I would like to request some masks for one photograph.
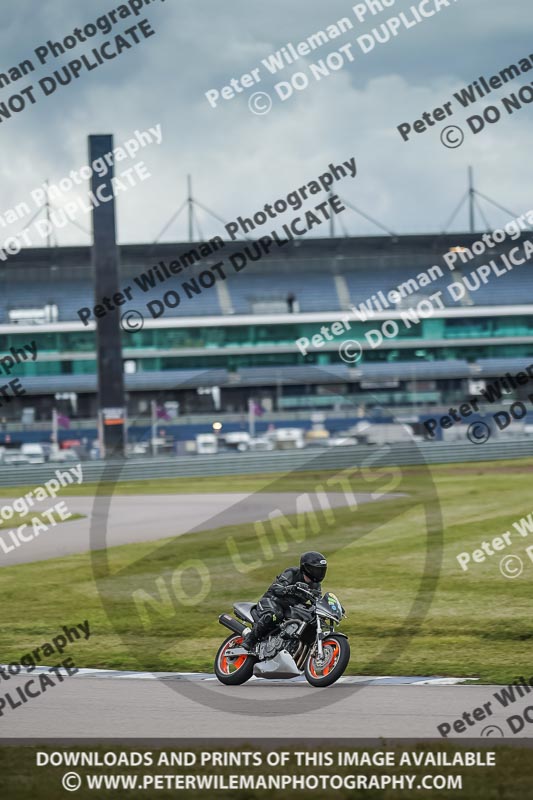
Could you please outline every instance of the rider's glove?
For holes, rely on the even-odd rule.
[[[297,594],[298,592],[298,588],[297,584],[295,585],[290,585],[286,587],[285,592],[286,596],[293,596]]]
[[[313,592],[304,582],[299,582],[294,585],[294,594],[299,597],[305,600],[309,600]]]

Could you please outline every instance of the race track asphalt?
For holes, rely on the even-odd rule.
[[[499,687],[484,685],[445,685],[393,684],[394,678],[354,679],[318,691],[305,683],[254,681],[240,687],[224,687],[215,681],[200,680],[197,675],[191,680],[124,677],[118,680],[106,674],[99,676],[76,675],[16,709],[4,708],[0,723],[0,738],[124,738],[229,739],[242,741],[259,738],[298,740],[322,738],[441,738],[437,726],[455,721],[492,700],[493,714],[469,726],[461,734],[450,732],[450,738],[508,737],[514,739],[506,721],[509,714],[519,714],[529,701],[525,698],[507,710],[494,701],[493,694]],[[10,678],[9,691],[16,697],[15,688],[28,679],[28,675]],[[519,736],[531,735],[531,725],[527,724]]]

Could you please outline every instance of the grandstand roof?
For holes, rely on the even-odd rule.
[[[465,233],[388,236],[340,237],[334,238],[303,238],[290,241],[281,248],[274,247],[266,259],[272,267],[276,263],[281,267],[289,261],[293,269],[296,261],[305,258],[307,270],[316,262],[317,271],[325,258],[336,259],[339,266],[343,259],[353,259],[373,257],[401,257],[410,259],[414,256],[438,256],[448,251],[450,247],[471,245],[480,238],[480,234]],[[0,264],[0,272],[13,270],[20,274],[25,270],[48,270],[54,267],[58,270],[67,269],[70,278],[83,277],[91,263],[91,248],[87,246],[70,246],[46,248],[27,248]],[[134,274],[135,270],[144,269],[162,259],[172,259],[202,243],[177,242],[154,244],[136,244],[119,246],[123,275]],[[225,241],[223,253],[229,254],[242,249],[253,240],[243,240],[235,242]]]
[[[178,276],[172,274],[163,282],[155,280],[154,288],[144,293],[135,279],[162,263],[168,264],[185,255],[199,250],[199,243],[169,243],[154,245],[128,245],[120,248],[121,266],[120,288],[133,287],[134,297],[122,310],[139,309],[139,303],[157,299],[169,289],[179,289],[181,284],[223,259],[226,278],[216,283],[212,289],[184,300],[177,308],[165,309],[162,319],[196,317],[209,318],[254,315],[259,322],[259,315],[281,315],[287,312],[287,297],[293,293],[296,301],[295,311],[305,314],[348,311],[352,304],[363,303],[374,293],[391,291],[438,263],[443,271],[442,278],[432,278],[431,287],[420,292],[420,296],[442,289],[449,283],[461,278],[461,272],[448,272],[441,258],[452,246],[470,246],[480,235],[465,233],[442,235],[385,236],[294,240],[281,247],[275,246],[268,255],[258,261],[248,261],[245,268],[237,273],[231,266],[231,256],[255,245],[252,241],[229,242],[206,258],[183,270]],[[9,312],[18,309],[40,308],[45,305],[58,305],[58,322],[79,321],[78,309],[94,305],[90,247],[60,247],[45,249],[28,249],[0,264],[0,324],[9,322]],[[443,291],[443,302],[452,309],[487,306],[521,305],[533,292],[533,270],[525,265],[511,271],[502,279],[492,280],[465,298],[461,307],[456,305],[447,291]],[[392,305],[386,312],[388,317],[394,309]]]

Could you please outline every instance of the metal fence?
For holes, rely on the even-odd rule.
[[[533,457],[533,439],[517,441],[502,440],[476,445],[466,442],[457,443],[427,442],[416,444],[410,442],[387,445],[366,445],[258,453],[203,455],[146,459],[135,459],[118,462],[88,461],[83,463],[83,483],[97,482],[103,479],[126,481],[178,477],[194,477],[319,470],[340,470],[361,464],[371,455],[379,450],[387,455],[380,458],[380,466],[390,460],[390,464],[401,465],[477,462]],[[56,470],[67,470],[72,462],[64,464],[52,463],[41,465],[0,467],[0,485],[6,487],[38,485],[55,476]]]

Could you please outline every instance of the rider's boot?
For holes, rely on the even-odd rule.
[[[252,651],[258,642],[259,638],[255,630],[255,625],[254,628],[247,633],[247,634],[243,636],[243,641],[241,647],[249,651]]]

